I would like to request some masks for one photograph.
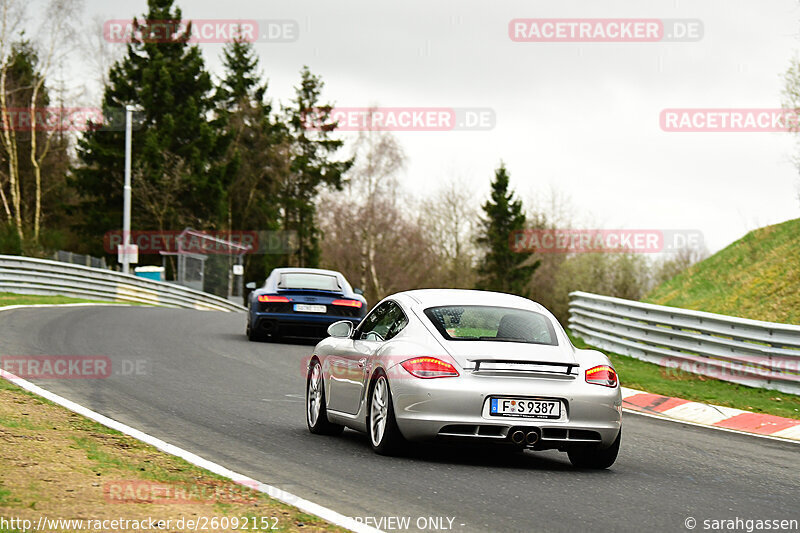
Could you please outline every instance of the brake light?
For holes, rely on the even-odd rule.
[[[617,374],[613,368],[607,365],[600,365],[586,370],[585,377],[586,382],[592,384],[600,385],[608,387],[616,387],[618,383],[618,378]]]
[[[271,302],[289,302],[288,298],[284,296],[264,295],[259,295],[257,298],[259,302],[264,302],[262,303]]]
[[[343,306],[353,307],[357,308],[361,308],[363,304],[360,300],[341,299],[337,299],[332,302],[332,305]]]
[[[401,366],[412,375],[419,378],[425,379],[447,377],[458,377],[459,373],[453,365],[439,359],[431,357],[417,357],[402,362]]]

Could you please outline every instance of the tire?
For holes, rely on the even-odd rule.
[[[249,321],[246,328],[246,334],[249,341],[254,342],[260,342],[264,340],[264,336],[252,328]]]
[[[321,435],[338,435],[343,432],[344,426],[329,422],[325,402],[324,380],[320,363],[315,359],[308,373],[306,391],[306,416],[308,429],[311,433]]]
[[[367,427],[368,435],[373,451],[381,455],[396,455],[405,441],[397,425],[393,405],[388,379],[384,373],[380,372],[372,379],[369,396]]]
[[[576,447],[568,450],[568,456],[573,466],[578,468],[595,469],[606,469],[613,465],[618,455],[621,441],[621,429],[613,444],[609,448],[583,447]]]

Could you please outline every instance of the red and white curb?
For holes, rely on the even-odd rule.
[[[786,418],[767,414],[755,413],[738,409],[695,402],[678,398],[663,396],[633,389],[622,387],[623,408],[629,411],[659,416],[678,421],[720,429],[796,441],[800,441],[800,420]]]

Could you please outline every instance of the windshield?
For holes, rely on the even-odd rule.
[[[336,277],[331,275],[310,273],[287,273],[282,274],[277,288],[284,289],[308,289],[334,291],[340,292],[341,288]]]
[[[550,345],[558,345],[554,327],[549,318],[540,313],[524,310],[490,306],[442,306],[427,309],[423,311],[446,340],[471,340],[517,342]]]

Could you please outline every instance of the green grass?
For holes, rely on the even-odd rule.
[[[33,305],[44,304],[49,305],[58,304],[81,303],[114,303],[96,300],[82,299],[56,295],[41,296],[37,295],[26,295],[10,293],[0,293],[0,307],[16,305]]]
[[[29,420],[25,419],[21,419],[17,420],[8,418],[0,417],[0,426],[13,429],[17,428],[21,428],[29,430],[34,431],[45,429],[44,426],[38,425]]]
[[[199,503],[187,502],[186,506],[165,506],[163,518],[174,520],[183,517],[182,513],[202,516],[249,517],[252,531],[261,531],[274,525],[276,531],[344,531],[295,508],[272,499],[267,495],[207,471],[184,460],[161,452],[151,446],[42,399],[0,378],[0,429],[9,429],[15,438],[9,441],[10,455],[0,454],[0,508],[6,511],[28,512],[32,509],[45,515],[64,517],[93,514],[131,519],[141,519],[142,505],[118,505],[107,498],[101,488],[85,490],[86,495],[79,498],[64,497],[64,484],[59,485],[59,481],[68,480],[68,488],[101,487],[104,479],[133,483],[146,480],[177,486],[175,490],[198,497]],[[34,458],[39,473],[32,477],[26,466],[13,461],[14,457]],[[271,517],[268,526],[255,518]]]
[[[800,218],[754,230],[722,250],[659,286],[646,296],[644,301],[658,304],[774,322],[800,324],[800,223]]]
[[[148,450],[149,446],[138,441],[133,441],[122,433],[108,429],[104,434],[108,436],[98,443],[97,434],[90,429],[96,422],[89,420],[87,424],[78,427],[80,431],[72,437],[74,447],[85,451],[88,459],[94,463],[93,472],[109,472],[128,471],[143,479],[154,481],[192,484],[198,479],[202,478],[215,481],[228,482],[227,478],[206,471],[178,457],[171,457],[167,465],[154,462],[147,458],[140,460],[134,460],[129,457],[122,458],[117,455],[105,451],[101,445],[112,444],[113,446],[135,451],[143,451]],[[88,430],[91,438],[83,436]],[[77,426],[71,424],[74,430]]]
[[[670,369],[629,357],[597,349],[608,355],[619,375],[622,386],[668,396],[706,403],[796,419],[800,419],[800,396],[770,390],[753,388],[690,373],[677,369]],[[573,344],[579,348],[595,348],[570,334]]]
[[[21,388],[7,380],[0,378],[0,391],[7,390],[11,390],[17,393],[30,397],[33,402],[39,404],[52,405],[56,405],[56,404],[31,392]]]

